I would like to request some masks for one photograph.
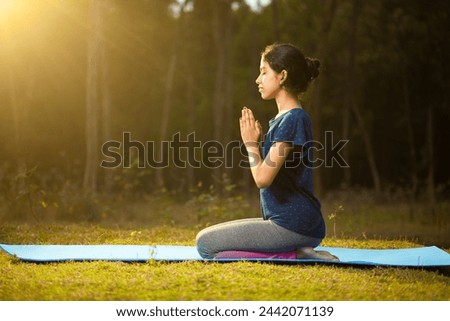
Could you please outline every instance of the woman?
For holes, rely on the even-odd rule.
[[[312,181],[312,153],[311,146],[313,139],[309,115],[303,110],[298,96],[305,91],[312,80],[318,76],[320,63],[315,59],[305,58],[299,49],[289,44],[273,44],[265,48],[261,55],[260,73],[256,81],[261,97],[266,100],[274,99],[278,108],[278,113],[269,123],[269,129],[261,152],[258,144],[262,132],[260,123],[256,121],[251,110],[244,106],[240,120],[241,137],[249,155],[251,173],[260,192],[262,218],[254,218],[232,221],[212,226],[200,231],[197,237],[197,249],[203,258],[273,258],[288,259],[303,258],[337,260],[336,257],[325,251],[315,251],[314,247],[318,246],[325,236],[325,225],[320,208],[320,202],[313,196]]]

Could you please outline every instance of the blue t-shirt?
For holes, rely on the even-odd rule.
[[[263,158],[265,158],[274,142],[290,142],[294,148],[289,155],[270,186],[260,190],[261,210],[264,219],[269,219],[283,227],[301,234],[322,239],[325,235],[325,225],[321,211],[320,203],[313,193],[312,178],[312,164],[313,156],[311,147],[313,143],[312,129],[309,115],[303,109],[295,108],[269,121],[269,130],[266,135],[262,151]]]

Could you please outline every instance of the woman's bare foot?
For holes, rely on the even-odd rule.
[[[337,256],[333,255],[327,251],[317,251],[315,250],[311,247],[306,247],[302,248],[296,249],[297,259],[316,259],[332,261],[339,261],[339,259]]]

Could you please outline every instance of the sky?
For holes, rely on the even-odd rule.
[[[245,0],[245,1],[252,9],[252,10],[256,11],[260,10],[260,8],[264,7],[270,4],[271,0]],[[175,16],[178,16],[180,7],[180,5],[173,5],[172,8],[173,12]],[[190,11],[188,10],[192,10],[192,5],[188,5],[190,6],[186,6],[185,10]],[[176,0],[179,4],[183,3],[184,0]],[[232,4],[232,8],[234,9],[234,7]],[[0,2],[2,1],[4,0],[0,0]]]
[[[263,7],[267,5],[272,1],[270,0],[245,0],[248,5],[254,10],[258,10],[258,7]],[[258,4],[259,2],[259,6]]]

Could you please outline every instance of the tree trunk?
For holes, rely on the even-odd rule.
[[[249,59],[251,68],[250,72],[252,72],[248,78],[248,82],[247,101],[249,102],[250,106],[254,107],[253,104],[260,104],[261,99],[257,90],[257,86],[255,81],[257,73],[259,69],[260,57],[258,53],[261,49],[261,37],[259,33],[251,34],[250,32],[248,41],[250,45],[250,50],[246,53],[250,55]],[[254,196],[255,188],[255,184],[249,168],[243,167],[240,170],[242,174],[242,185],[246,195],[250,197]],[[249,25],[255,25],[254,16],[250,19],[252,19],[249,23]],[[235,126],[239,126],[238,119],[235,119]],[[242,155],[240,151],[240,158]],[[265,124],[262,126],[265,127]]]
[[[187,102],[189,109],[188,121],[189,135],[195,127],[197,117],[196,112],[196,108],[194,96],[194,80],[193,73],[187,73]],[[187,169],[187,185],[189,190],[193,190],[196,184],[195,179],[195,168],[188,164]],[[195,153],[194,146],[191,145],[189,149],[187,153]],[[190,155],[188,154],[188,157],[194,158],[196,154]]]
[[[344,91],[345,93],[344,103],[342,117],[342,136],[344,140],[349,140],[350,130],[350,109],[351,99],[349,96],[353,93],[348,90],[349,83],[349,79],[346,80],[347,90]],[[342,185],[343,188],[349,188],[351,185],[351,167],[347,168],[344,168],[344,177]],[[343,156],[344,160],[348,163],[350,162],[350,151],[348,147],[343,150]]]
[[[111,134],[112,134],[111,127],[111,93],[109,83],[109,66],[106,53],[106,47],[103,45],[101,55],[101,63],[100,67],[101,77],[101,93],[102,91],[101,99],[102,97],[101,103],[102,117],[101,121],[102,125],[102,141],[103,143],[112,139]],[[104,177],[103,179],[106,191],[111,191],[113,184],[113,173],[114,169],[105,169],[104,172]]]
[[[155,147],[158,154],[158,160],[162,162],[164,155],[163,146],[163,142],[169,139],[168,131],[170,115],[172,104],[173,89],[174,77],[178,62],[178,57],[181,31],[184,15],[185,6],[190,1],[188,0],[179,3],[180,9],[180,14],[177,21],[175,36],[173,43],[165,85],[163,107],[160,125],[160,144],[159,148]],[[158,168],[156,171],[156,184],[159,190],[166,188],[166,184],[164,176],[164,172],[162,168]]]
[[[434,178],[434,132],[433,128],[434,120],[434,116],[433,107],[429,106],[427,113],[427,141],[428,165],[427,187],[428,205],[429,211],[434,220],[437,221],[438,219],[436,211],[436,198]]]
[[[233,52],[232,35],[233,23],[231,14],[231,10],[227,10],[230,12],[226,15],[225,26],[225,34],[226,52],[225,81],[225,97],[224,114],[223,143],[222,145],[224,149],[227,144],[231,141],[232,137],[232,126],[233,106],[234,102],[233,79]],[[231,169],[226,168],[226,166],[223,166],[224,171],[224,175],[226,175],[226,181],[231,182]],[[226,157],[230,157],[225,152],[224,154]],[[229,186],[224,186],[225,189],[229,188]]]
[[[87,86],[86,91],[86,160],[83,184],[85,195],[89,196],[94,195],[97,191],[97,184],[99,157],[99,91],[100,87],[99,80],[99,73],[101,62],[101,54],[103,45],[102,30],[102,1],[91,0],[89,4],[89,30],[87,54],[87,77],[86,82]]]
[[[410,96],[410,92],[408,84],[408,78],[407,73],[406,66],[403,66],[402,75],[402,85],[404,100],[405,113],[407,137],[408,146],[409,151],[410,165],[411,163],[410,174],[411,186],[409,191],[411,204],[413,207],[417,196],[419,186],[418,169],[417,154],[415,144],[413,129],[411,110]],[[411,220],[413,215],[413,210],[411,207],[410,214]]]
[[[332,0],[323,15],[321,28],[318,39],[318,45],[316,49],[316,56],[323,62],[326,58],[328,54],[329,44],[329,36],[336,12],[337,4],[337,0]],[[320,76],[312,83],[311,94],[311,101],[310,105],[311,109],[311,114],[313,123],[314,139],[320,142],[322,138],[321,117],[321,81]],[[320,196],[323,189],[321,175],[321,169],[319,168],[314,169],[314,189],[316,194]]]
[[[227,137],[231,137],[228,133],[227,122],[230,122],[232,107],[232,81],[228,79],[231,75],[231,67],[230,63],[231,55],[231,0],[223,0],[214,4],[213,13],[213,28],[217,62],[213,99],[213,138],[225,147]],[[219,168],[214,169],[212,174],[214,181],[218,183],[220,193],[223,189],[223,175],[225,174],[224,165]]]
[[[356,94],[354,85],[355,81],[355,73],[356,39],[356,29],[358,16],[356,10],[353,11],[350,17],[349,28],[350,33],[348,37],[348,53],[347,62],[345,67],[344,98],[344,104],[342,117],[343,125],[343,139],[349,139],[350,123],[350,119],[352,107],[355,103],[355,99],[354,95]],[[344,170],[344,181],[343,186],[347,187],[351,186],[351,167]],[[343,151],[344,155],[344,159],[349,162],[350,153],[348,148]],[[353,8],[355,9],[355,4]]]
[[[353,0],[353,7],[349,23],[350,28],[349,41],[349,49],[348,79],[349,85],[348,94],[350,107],[354,114],[363,139],[373,182],[375,191],[378,195],[381,191],[381,183],[376,163],[372,144],[370,134],[367,129],[364,119],[359,109],[356,98],[356,93],[358,92],[356,84],[358,83],[355,68],[355,59],[357,51],[357,42],[356,37],[357,33],[358,21],[362,4],[359,0]]]
[[[367,129],[363,116],[362,116],[358,107],[356,103],[352,103],[351,107],[356,119],[359,128],[363,137],[366,153],[368,160],[368,164],[370,169],[376,195],[381,193],[381,183],[376,163],[372,144],[370,134]]]
[[[274,41],[276,42],[280,42],[281,40],[280,24],[279,13],[279,0],[272,0],[272,6],[271,4],[272,12],[273,29],[274,33]]]
[[[224,95],[225,91],[226,51],[227,49],[226,44],[223,38],[224,25],[224,21],[228,13],[226,9],[227,2],[223,1],[218,1],[213,6],[213,27],[216,55],[215,81],[213,97],[213,138],[221,142],[223,137],[223,123],[225,104]]]
[[[163,107],[160,126],[160,136],[159,134],[160,145],[157,149],[159,155],[158,160],[162,162],[164,155],[163,146],[163,142],[168,140],[168,127],[171,107],[172,105],[172,92],[174,75],[177,63],[177,50],[173,49],[171,54],[167,76],[165,88]],[[162,168],[157,168],[155,174],[156,172],[156,184],[159,189],[165,188],[165,182],[163,170]],[[175,42],[176,44],[178,36],[176,36]]]

